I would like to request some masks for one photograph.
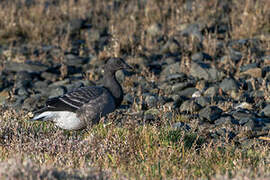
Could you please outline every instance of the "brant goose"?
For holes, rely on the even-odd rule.
[[[132,70],[132,69],[129,65],[125,63],[123,59],[119,58],[110,58],[106,63],[104,67],[104,75],[103,82],[102,86],[95,86],[81,87],[67,93],[62,96],[50,99],[46,102],[46,106],[39,110],[33,113],[36,114],[32,120],[52,121],[59,127],[63,129],[72,130],[77,130],[85,127],[92,124],[98,123],[100,118],[113,111],[120,105],[123,99],[123,93],[122,88],[118,81],[116,80],[115,75],[116,71],[123,69]]]

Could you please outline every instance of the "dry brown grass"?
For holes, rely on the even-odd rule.
[[[47,123],[33,123],[28,121],[28,116],[23,113],[18,114],[13,111],[8,110],[1,112],[0,147],[0,158],[3,163],[0,169],[0,177],[17,177],[19,172],[19,177],[43,176],[47,177],[50,171],[64,175],[70,174],[71,175],[85,178],[90,175],[105,176],[117,179],[125,177],[132,178],[144,178],[151,179],[164,178],[195,179],[201,177],[205,178],[214,177],[219,173],[223,178],[236,177],[242,171],[247,171],[245,176],[249,178],[266,176],[269,171],[269,160],[270,156],[269,145],[258,140],[253,140],[253,145],[246,147],[241,147],[230,142],[208,141],[202,136],[195,132],[186,132],[168,127],[166,122],[160,126],[150,125],[139,126],[132,119],[119,128],[115,123],[101,124],[97,125],[92,128],[83,131],[71,132],[58,129]],[[31,169],[30,173],[27,169]]]
[[[70,46],[69,40],[75,35],[80,38],[85,39],[88,46],[92,46],[94,42],[88,42],[84,30],[72,31],[72,21],[78,19],[85,20],[87,24],[99,29],[108,28],[108,31],[119,44],[119,49],[129,52],[135,55],[145,48],[152,49],[155,43],[155,37],[147,35],[147,31],[152,25],[161,24],[160,29],[157,33],[167,38],[174,37],[184,28],[190,23],[199,23],[207,27],[215,26],[216,22],[220,19],[230,26],[231,30],[228,35],[232,37],[232,39],[251,38],[258,35],[269,40],[269,30],[270,24],[269,20],[270,16],[269,10],[270,4],[268,0],[257,1],[253,0],[249,0],[233,1],[232,10],[217,0],[213,1],[195,1],[193,4],[193,12],[188,11],[183,1],[175,1],[171,0],[165,1],[147,1],[143,3],[139,1],[124,1],[115,6],[118,2],[110,1],[91,1],[83,0],[75,1],[71,0],[67,1],[63,0],[49,2],[45,0],[33,1],[34,3],[27,6],[25,1],[14,0],[12,1],[5,1],[0,3],[0,19],[1,39],[2,43],[21,42],[51,44],[66,48]],[[213,43],[210,40],[205,47],[213,47]]]

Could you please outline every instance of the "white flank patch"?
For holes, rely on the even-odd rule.
[[[84,122],[79,119],[76,115],[77,114],[72,112],[66,111],[46,111],[37,116],[32,119],[34,120],[38,120],[36,119],[44,118],[44,120],[50,120],[56,123],[57,126],[63,129],[72,130],[76,130],[80,129],[85,126]]]

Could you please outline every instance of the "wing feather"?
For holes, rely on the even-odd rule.
[[[104,88],[102,87],[96,86],[93,86],[89,87],[81,87],[74,90],[62,96],[50,99],[46,102],[47,107],[46,110],[55,111],[66,111],[66,110],[70,111],[75,112],[81,107],[88,102],[97,98],[104,92]]]

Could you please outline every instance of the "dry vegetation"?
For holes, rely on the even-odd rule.
[[[74,132],[68,132],[55,128],[52,124],[38,123],[34,124],[28,121],[29,117],[25,112],[16,112],[11,109],[0,109],[0,178],[29,179],[43,178],[50,179],[72,178],[76,179],[99,178],[122,178],[155,179],[170,178],[183,179],[212,178],[216,179],[233,178],[269,178],[270,160],[269,144],[254,138],[253,146],[243,147],[228,142],[212,142],[194,132],[181,131],[170,128],[169,123],[164,120],[158,125],[137,125],[132,119],[122,126],[117,126],[111,119],[109,124],[100,124],[86,130]],[[33,1],[27,5],[26,1],[17,0],[5,1],[0,1],[0,43],[11,46],[25,43],[33,45],[55,45],[63,50],[71,48],[71,42],[73,38],[84,39],[90,52],[95,53],[100,57],[113,56],[129,53],[134,56],[152,49],[156,41],[154,36],[146,36],[146,32],[151,28],[156,28],[156,33],[162,34],[169,40],[171,36],[175,36],[190,23],[201,22],[208,27],[213,26],[218,18],[225,15],[231,30],[223,39],[235,39],[256,37],[261,40],[265,50],[270,50],[270,10],[270,0],[231,0],[233,10],[227,12],[226,8],[220,5],[221,1],[198,1],[192,5],[194,9],[191,14],[183,5],[184,1],[176,1],[172,0],[162,1],[149,0],[144,6],[138,1],[107,1],[69,0],[49,1],[45,0]],[[87,30],[81,30],[78,34],[73,23],[77,19],[86,19],[84,23],[105,31],[112,35],[110,44],[102,49],[94,49],[92,41],[88,40]],[[215,32],[205,32],[208,36],[203,43],[207,53],[215,56],[216,52]],[[197,51],[191,44],[197,38],[190,38],[182,46],[190,51]],[[180,116],[174,121],[182,121]],[[86,53],[83,48],[81,53]],[[115,6],[118,2],[120,6]],[[44,61],[42,57],[37,57]]]
[[[264,177],[269,170],[269,162],[270,154],[268,144],[258,143],[258,140],[254,140],[254,145],[250,147],[238,147],[237,145],[226,142],[207,142],[204,138],[199,136],[194,132],[186,132],[173,129],[169,127],[167,122],[163,122],[161,127],[149,125],[141,126],[134,123],[132,119],[122,127],[120,127],[111,122],[107,124],[100,124],[84,131],[70,132],[54,128],[52,124],[38,123],[28,123],[29,117],[23,113],[16,113],[13,111],[7,110],[1,112],[1,142],[0,157],[2,161],[0,171],[2,177],[31,177],[35,178],[50,177],[70,177],[84,178],[95,177],[104,178],[109,177],[118,179],[127,177],[152,179],[165,178],[170,178],[189,179],[201,177],[205,178],[216,177],[228,178],[236,175],[250,177]]]

